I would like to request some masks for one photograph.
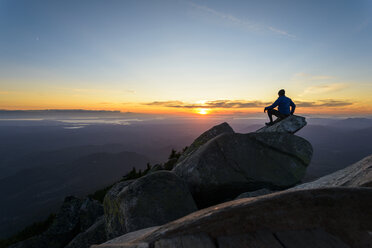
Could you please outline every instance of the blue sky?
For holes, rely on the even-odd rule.
[[[143,103],[153,102],[178,101],[188,103],[219,100],[269,101],[276,97],[277,90],[284,87],[294,100],[315,103],[328,100],[349,102],[359,109],[372,106],[368,96],[372,93],[372,76],[369,68],[372,63],[372,1],[331,0],[327,1],[207,1],[123,1],[70,1],[0,0],[0,108],[85,108],[89,107],[126,110],[146,107]]]

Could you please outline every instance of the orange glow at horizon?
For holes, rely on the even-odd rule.
[[[127,112],[153,114],[175,115],[202,116],[228,115],[263,114],[263,107],[257,106],[244,108],[234,107],[211,107],[206,100],[198,101],[183,102],[179,101],[179,106],[176,101],[168,103],[162,105],[160,100],[158,105],[154,104],[146,104],[153,101],[150,100],[121,102],[117,100],[113,101],[108,98],[97,100],[97,97],[83,98],[50,95],[46,94],[38,97],[32,95],[22,94],[19,96],[4,93],[1,97],[0,102],[0,109],[9,110],[32,110],[55,109],[74,109],[97,110],[116,110],[122,112]],[[306,100],[314,103],[315,106],[302,106],[298,103],[295,114],[306,114],[353,115],[357,114],[362,115],[368,115],[372,114],[372,100],[366,99],[361,99],[354,101],[351,99],[352,104],[345,106],[321,106],[325,102],[314,100]],[[259,100],[264,102],[270,100]],[[189,108],[193,106],[194,104],[195,108]]]
[[[63,110],[74,109],[101,110],[127,112],[150,114],[182,115],[196,115],[200,116],[219,115],[228,115],[235,114],[239,115],[250,114],[256,114],[263,113],[263,108],[243,108],[239,109],[229,108],[231,109],[217,108],[213,109],[207,108],[197,108],[193,109],[185,108],[153,107],[143,106],[131,106],[125,107],[113,104],[106,105],[96,104],[98,105],[80,104],[82,105],[69,104],[63,105],[63,104],[51,106],[49,105],[39,104],[41,105],[33,105],[29,107],[24,105],[7,107],[9,106],[5,106],[1,109],[14,110],[33,110],[56,109],[65,109]],[[312,108],[306,107],[297,107],[295,114],[328,114],[332,115],[343,114],[372,114],[372,107],[367,105],[362,106],[334,107],[327,108],[323,107]]]
[[[205,115],[209,114],[210,110],[211,109],[203,108],[199,108],[201,109],[197,109],[197,113],[201,115]]]

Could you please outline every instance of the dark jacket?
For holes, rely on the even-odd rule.
[[[272,109],[278,106],[278,111],[283,114],[287,115],[292,114],[294,113],[296,106],[291,99],[285,96],[279,96],[277,100],[271,105],[265,108],[266,109]],[[291,106],[291,110],[290,108]]]

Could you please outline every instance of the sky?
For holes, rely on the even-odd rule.
[[[263,108],[276,100],[278,90],[285,89],[287,94],[297,105],[297,113],[354,115],[372,115],[372,47],[372,0],[316,0],[312,1],[262,0],[243,1],[191,0],[80,0],[0,0],[0,109],[70,109],[119,110],[124,112],[185,114],[232,114],[241,115],[263,112]]]

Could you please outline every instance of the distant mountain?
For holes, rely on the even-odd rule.
[[[65,109],[67,110],[59,109],[51,109],[49,110],[0,110],[0,118],[7,117],[15,117],[19,118],[23,117],[28,116],[28,117],[43,116],[47,117],[48,116],[52,117],[56,115],[75,115],[82,116],[92,114],[117,114],[115,115],[122,114],[126,114],[128,113],[123,113],[119,111],[96,110],[71,109]]]
[[[330,125],[332,125],[336,126],[340,128],[341,128],[362,129],[370,127],[372,127],[372,119],[366,118],[346,118],[348,119],[336,120],[330,123]]]
[[[181,149],[194,139],[196,135],[208,126],[208,124],[170,124],[166,123],[158,124],[144,124],[140,123],[130,126],[109,124],[103,125],[88,125],[80,129],[65,129],[61,126],[45,124],[45,121],[38,121],[32,126],[0,126],[0,178],[7,174],[14,172],[16,167],[29,167],[17,162],[22,157],[38,153],[38,152],[64,149],[69,147],[73,147],[93,145],[120,144],[123,151],[132,151],[144,154],[160,162],[164,161],[168,156],[172,148],[179,150]]]
[[[32,222],[43,218],[51,212],[55,211],[67,195],[75,195],[82,196],[93,192],[118,180],[130,170],[134,167],[139,168],[145,168],[147,163],[151,160],[145,156],[132,152],[121,152],[117,153],[101,152],[86,155],[76,158],[71,161],[69,159],[74,158],[73,153],[67,152],[69,149],[47,153],[41,153],[37,156],[32,154],[28,159],[35,158],[39,158],[34,163],[40,162],[40,166],[34,166],[27,168],[21,170],[15,174],[0,180],[0,194],[2,198],[0,209],[0,233],[4,237]],[[84,147],[78,151],[81,151],[85,149],[89,151],[88,147]],[[40,155],[46,154],[45,159]],[[66,158],[63,158],[63,154],[66,154]]]
[[[48,109],[44,110],[0,110],[0,114],[7,113],[13,113],[17,114],[24,113],[122,113],[119,111],[101,110],[93,110],[75,109]]]
[[[39,166],[48,166],[52,164],[55,165],[59,164],[61,165],[69,163],[76,159],[90,154],[104,152],[117,153],[125,150],[125,146],[121,144],[107,144],[105,145],[92,145],[74,146],[66,147],[66,148],[49,151],[40,151],[29,153],[11,161],[11,166],[15,169],[20,169],[31,168]],[[1,175],[0,179],[3,177]]]
[[[370,142],[372,138],[372,127],[357,130],[353,129],[339,128],[329,126],[313,125],[309,125],[297,134],[303,137],[310,141],[313,146],[314,150],[312,161],[307,170],[307,180],[311,180],[328,174],[340,169],[342,169],[351,164],[357,162],[360,158],[371,154],[372,148],[372,143]]]

